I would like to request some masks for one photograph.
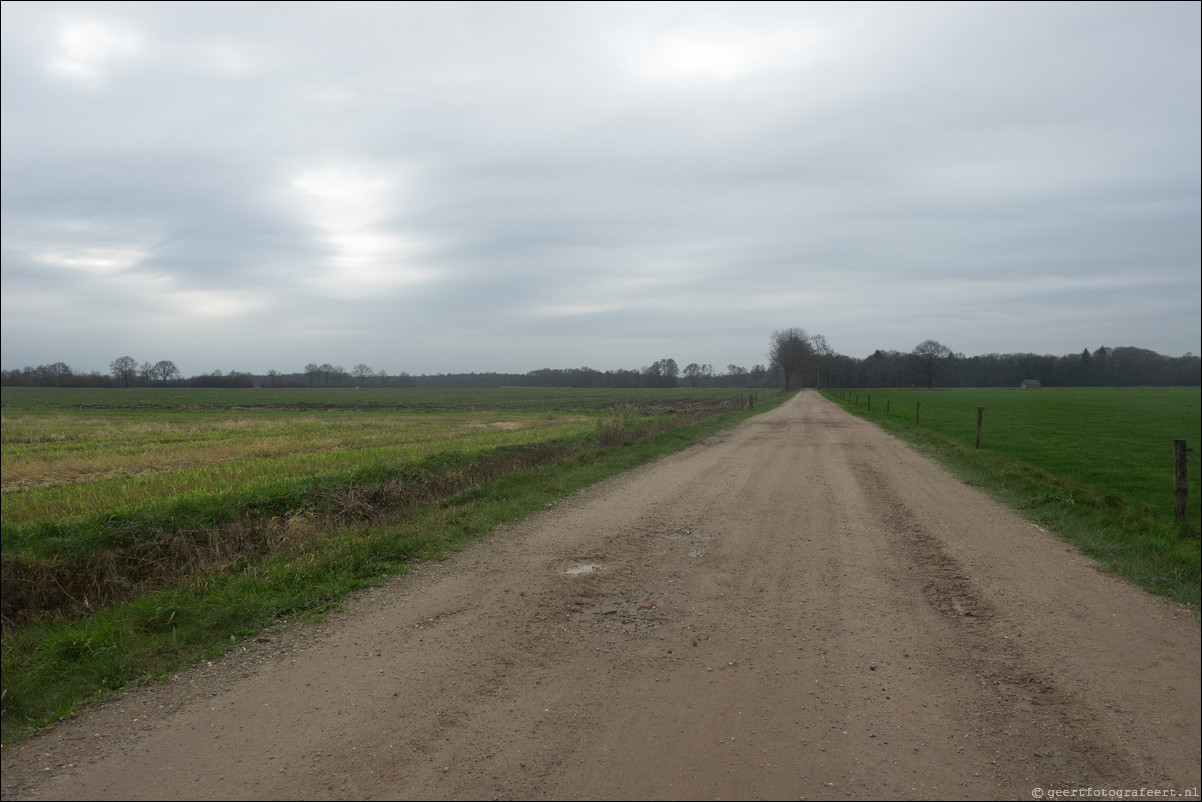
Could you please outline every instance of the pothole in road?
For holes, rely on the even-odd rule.
[[[604,566],[599,563],[580,563],[565,569],[564,573],[570,575],[582,575],[597,572]]]

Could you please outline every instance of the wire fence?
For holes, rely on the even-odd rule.
[[[1202,470],[1202,455],[1197,448],[1202,436],[1202,419],[1198,391],[1154,388],[1142,393],[1125,388],[1114,390],[1092,389],[1059,391],[993,390],[982,391],[962,390],[932,391],[908,390],[834,390],[827,393],[847,407],[871,419],[887,417],[908,428],[932,431],[976,447],[1001,452],[1055,473],[1078,462],[1079,472],[1102,484],[1104,492],[1144,497],[1150,492],[1163,501],[1155,505],[1162,509],[1169,498],[1174,499],[1174,515],[1179,521],[1188,517],[1183,499],[1188,495],[1197,501]]]

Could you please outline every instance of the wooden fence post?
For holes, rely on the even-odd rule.
[[[1185,521],[1187,514],[1188,494],[1187,475],[1186,444],[1184,440],[1174,440],[1174,478],[1175,516],[1177,521]]]
[[[980,449],[983,408],[978,406],[977,411],[976,445],[976,449]]]
[[[919,425],[920,420],[920,416],[921,402],[919,401],[916,405],[916,425]]]
[[[870,393],[867,397],[867,410],[870,411],[871,409],[871,397]]]
[[[887,400],[886,413],[888,416],[890,412],[891,400]]]

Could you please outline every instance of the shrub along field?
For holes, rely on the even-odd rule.
[[[961,389],[935,390],[861,389],[826,393],[849,410],[922,447],[970,483],[979,486],[1077,546],[1107,568],[1150,591],[1192,605],[1197,616],[1200,599],[1200,518],[1202,514],[1202,441],[1202,391],[1198,388],[1068,388],[1060,389]],[[1184,522],[1175,521],[1173,440],[1187,441],[1188,513]],[[976,449],[977,407],[983,408],[980,450]]]
[[[0,424],[2,472],[3,618],[3,736],[6,742],[106,692],[170,672],[283,618],[327,611],[350,591],[402,570],[414,559],[430,559],[591,483],[670,451],[751,414],[745,395],[732,390],[433,389],[289,390],[4,388]]]

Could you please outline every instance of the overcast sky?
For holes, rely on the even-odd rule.
[[[2,365],[9,369],[55,361],[104,373],[115,356],[174,360],[186,376],[218,370],[294,372],[310,361],[406,372],[528,371],[544,367],[639,368],[663,358],[725,366],[764,364],[772,331],[793,326],[824,335],[835,351],[857,357],[935,339],[961,353],[1063,353],[1128,344],[1172,355],[1201,352],[1200,3],[949,4],[505,4],[5,3],[2,23]]]

